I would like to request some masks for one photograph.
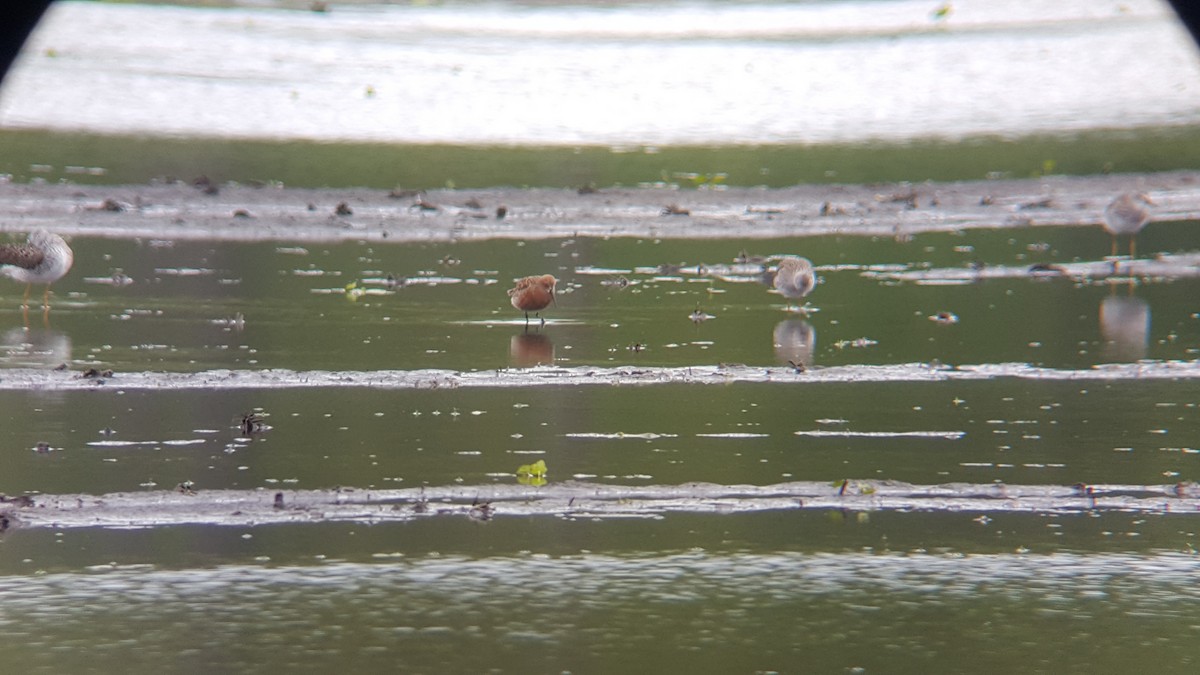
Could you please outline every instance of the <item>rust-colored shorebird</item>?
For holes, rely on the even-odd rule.
[[[527,326],[529,320],[528,313],[533,312],[540,320],[543,326],[546,320],[540,316],[539,312],[555,302],[555,292],[557,279],[550,274],[537,276],[530,276],[518,280],[514,288],[508,291],[513,307],[524,312]]]
[[[1118,249],[1118,238],[1122,235],[1129,235],[1129,257],[1134,259],[1136,249],[1135,238],[1138,232],[1143,228],[1150,218],[1149,206],[1156,205],[1145,193],[1126,192],[1116,197],[1106,208],[1104,214],[1104,226],[1112,234],[1112,256],[1116,256]]]
[[[58,235],[42,230],[37,230],[30,233],[25,244],[0,244],[0,273],[10,277],[16,281],[27,283],[22,306],[27,309],[31,288],[34,283],[46,284],[43,300],[43,307],[48,311],[49,307],[48,300],[50,285],[64,276],[70,269],[73,263],[73,252],[69,245]]]
[[[780,260],[773,278],[773,286],[782,295],[790,301],[802,299],[812,291],[816,283],[816,279],[813,267],[809,260],[803,257],[789,256]]]

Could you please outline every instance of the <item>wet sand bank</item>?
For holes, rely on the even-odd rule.
[[[96,375],[61,369],[6,369],[0,372],[0,391],[71,391],[105,389],[116,391],[158,390],[162,391],[211,390],[347,388],[417,390],[586,386],[639,386],[672,384],[719,385],[738,383],[811,384],[973,381],[1007,378],[1048,381],[1200,380],[1200,364],[1195,361],[1141,361],[1134,363],[1113,363],[1082,369],[1050,368],[1021,363],[967,364],[952,366],[936,363],[832,366],[805,370],[788,367],[766,367],[737,364],[700,365],[671,368],[644,366],[601,367],[591,366],[569,367],[548,366],[470,371],[431,370],[299,371],[280,369],[252,370],[215,370],[186,373],[147,371]]]
[[[289,523],[347,522],[382,523],[438,516],[462,516],[481,521],[500,516],[549,516],[568,519],[647,518],[672,513],[724,514],[793,509],[918,512],[938,510],[971,513],[1073,513],[1107,511],[1130,513],[1195,513],[1200,506],[1195,484],[1147,485],[1035,485],[975,484],[913,485],[900,481],[848,480],[838,483],[796,482],[767,485],[723,485],[700,483],[640,487],[569,481],[540,486],[496,484],[379,490],[348,488],[328,490],[205,490],[186,483],[173,490],[90,495],[78,494],[7,497],[0,504],[0,528],[136,528],[189,525],[246,526]]]

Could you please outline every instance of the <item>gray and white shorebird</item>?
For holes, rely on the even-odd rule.
[[[1118,238],[1122,235],[1129,235],[1129,257],[1134,259],[1136,249],[1135,238],[1137,234],[1146,224],[1150,218],[1150,211],[1148,207],[1156,205],[1145,193],[1126,192],[1116,197],[1106,208],[1104,214],[1104,226],[1112,236],[1112,256],[1116,256],[1118,248]]]
[[[811,261],[802,257],[788,256],[781,259],[777,266],[772,283],[774,288],[782,295],[790,301],[803,299],[812,291],[816,283],[816,278]]]
[[[23,306],[27,308],[32,284],[46,284],[42,305],[48,310],[48,298],[50,285],[63,277],[70,269],[73,263],[73,251],[62,237],[44,230],[35,230],[28,235],[27,242],[23,244],[0,244],[0,273],[20,282],[26,283]]]

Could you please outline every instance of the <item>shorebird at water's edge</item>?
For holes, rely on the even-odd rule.
[[[46,284],[43,298],[43,308],[49,310],[48,300],[50,285],[60,279],[71,269],[73,262],[73,251],[62,237],[44,230],[35,230],[29,234],[25,244],[0,244],[0,273],[20,282],[27,283],[22,306],[27,309],[32,284]]]
[[[545,319],[540,316],[539,312],[555,302],[555,292],[557,279],[551,275],[530,276],[518,280],[515,286],[507,292],[514,308],[525,313],[526,326],[529,320],[529,313],[533,312],[541,321],[541,325],[545,325]]]
[[[790,301],[802,299],[811,293],[817,282],[812,264],[807,258],[792,256],[781,258],[773,277],[772,282],[773,288]]]
[[[1116,257],[1118,248],[1118,237],[1122,235],[1129,235],[1130,244],[1129,249],[1131,259],[1135,258],[1136,245],[1135,240],[1137,234],[1146,224],[1150,218],[1149,206],[1155,206],[1154,202],[1144,193],[1127,192],[1116,197],[1106,208],[1104,214],[1104,226],[1112,236],[1112,256]]]

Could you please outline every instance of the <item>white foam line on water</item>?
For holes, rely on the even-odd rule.
[[[771,434],[755,433],[743,433],[731,432],[729,433],[719,433],[695,434],[696,437],[703,438],[739,439],[764,438],[769,438]]]
[[[563,434],[564,437],[573,438],[604,439],[630,439],[653,440],[661,438],[674,438],[678,436],[677,434],[648,432],[644,433],[631,433],[619,432],[609,433],[587,432],[581,432],[577,433],[569,433]]]
[[[897,438],[906,437],[929,438],[941,438],[955,440],[963,437],[966,432],[962,431],[897,431],[893,432],[883,431],[837,431],[815,430],[800,430],[793,433],[799,436],[824,437],[851,437],[874,438]]]
[[[794,385],[840,383],[976,381],[1006,378],[1055,381],[1200,380],[1200,361],[1145,361],[1136,363],[1104,364],[1085,369],[1055,369],[1016,363],[963,365],[956,368],[919,363],[884,365],[856,365],[815,368],[799,373],[789,367],[700,365],[685,367],[567,367],[545,366],[467,372],[446,370],[298,371],[283,369],[251,370],[214,370],[189,373],[141,372],[117,373],[110,377],[82,377],[80,373],[22,368],[0,370],[0,390],[56,391],[61,390],[215,390],[345,387],[388,389],[434,389],[606,385],[769,383]]]

